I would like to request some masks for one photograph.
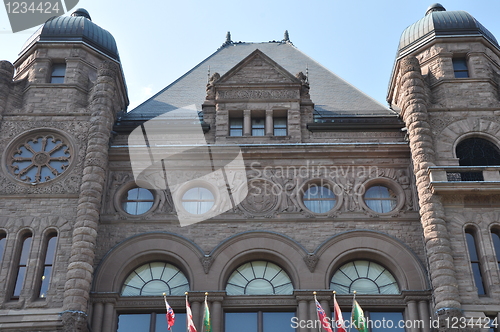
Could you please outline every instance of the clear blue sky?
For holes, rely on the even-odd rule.
[[[424,16],[426,8],[434,2],[421,0],[346,0],[300,1],[295,0],[211,1],[192,0],[174,1],[170,0],[138,2],[121,1],[81,0],[77,6],[88,10],[94,22],[112,33],[117,42],[128,87],[131,104],[130,110],[186,72],[214,52],[224,42],[227,31],[231,31],[233,41],[258,42],[283,39],[283,33],[287,29],[295,46],[318,62],[384,105],[388,82],[400,35],[405,28]],[[448,10],[465,10],[471,14],[500,40],[500,0],[449,0],[439,2]],[[4,6],[0,11],[0,58],[14,62],[23,44],[35,29],[12,34]]]

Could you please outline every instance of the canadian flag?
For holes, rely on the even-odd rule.
[[[345,327],[344,321],[343,319],[341,310],[336,300],[336,298],[334,295],[334,327],[336,327],[336,331],[339,332],[346,332]]]
[[[192,313],[186,294],[186,307],[187,325],[187,331],[190,332],[197,332],[197,331],[193,322],[192,317]]]

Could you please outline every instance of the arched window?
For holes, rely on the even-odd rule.
[[[492,229],[491,234],[495,252],[498,265],[498,266],[500,270],[500,231],[497,229]]]
[[[500,165],[500,151],[496,145],[490,141],[482,138],[475,137],[464,140],[457,145],[456,154],[459,159],[459,166],[496,166]]]
[[[6,241],[6,234],[4,232],[0,232],[0,263],[1,263],[3,259],[3,255],[5,247]]]
[[[466,237],[468,251],[472,269],[474,281],[479,295],[485,295],[485,290],[482,273],[481,263],[479,259],[478,250],[476,242],[475,233],[473,229],[466,229],[465,233]]]
[[[275,264],[267,261],[252,261],[238,267],[231,275],[227,283],[226,289],[227,295],[271,295],[275,294],[284,295],[293,293],[293,286],[291,280],[286,272],[282,268]]]
[[[42,273],[40,277],[41,281],[40,282],[39,298],[45,298],[50,285],[50,283],[55,256],[56,251],[57,239],[57,233],[51,233],[47,238],[44,259],[44,263]]]
[[[121,296],[161,296],[164,292],[168,296],[184,295],[185,292],[189,290],[189,283],[185,275],[176,267],[170,263],[158,262],[150,262],[152,263],[145,264],[135,269],[126,279],[122,288]]]
[[[335,206],[336,200],[335,194],[328,188],[324,186],[319,186],[313,183],[307,190],[304,194],[303,199],[304,205],[310,210],[315,213],[325,213],[331,210]]]
[[[400,292],[397,282],[393,275],[384,267],[376,263],[366,260],[356,260],[343,265],[334,274],[330,283],[330,288],[334,290],[339,294],[349,294],[355,291],[360,294],[399,294]]]
[[[17,266],[16,279],[12,295],[12,298],[18,298],[20,295],[23,288],[30,251],[32,239],[32,234],[30,232],[23,234],[21,248],[18,262]]]

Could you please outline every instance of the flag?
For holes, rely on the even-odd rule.
[[[175,321],[175,314],[173,310],[169,304],[168,303],[166,297],[166,295],[164,295],[164,299],[166,308],[166,314],[167,326],[168,330],[171,330],[171,327],[174,325]]]
[[[321,323],[322,328],[326,331],[329,332],[333,332],[330,325],[328,318],[327,318],[324,310],[319,303],[315,297],[316,306],[318,317]]]
[[[337,327],[337,332],[346,332],[345,328],[345,324],[343,319],[341,310],[336,300],[335,294],[334,296],[334,317],[335,325],[333,326]]]
[[[368,332],[367,324],[363,311],[360,306],[355,299],[354,301],[353,299],[352,319],[352,323],[355,328],[360,332]]]
[[[197,332],[197,331],[193,322],[192,318],[192,314],[188,299],[186,294],[186,309],[187,327],[187,332]]]
[[[207,296],[205,296],[205,305],[203,322],[204,332],[211,332],[211,325],[209,307],[207,301]]]

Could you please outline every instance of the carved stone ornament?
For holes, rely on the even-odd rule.
[[[17,180],[27,183],[37,184],[53,180],[65,172],[68,167],[71,163],[73,158],[72,148],[65,138],[61,134],[42,132],[22,137],[13,143],[7,153],[7,163],[10,174]]]
[[[311,273],[313,273],[318,262],[319,258],[316,254],[309,254],[303,258],[307,266]]]
[[[61,317],[63,322],[63,328],[65,332],[88,332],[87,325],[87,314],[83,312],[79,311],[65,311],[61,313]]]
[[[206,257],[201,257],[200,260],[203,267],[205,273],[208,274],[211,266],[213,262],[213,258],[209,256],[204,256]]]
[[[264,180],[259,179],[250,181],[248,185],[248,193],[245,199],[241,204],[241,207],[246,211],[253,215],[271,215],[271,212],[276,209],[280,202],[280,192],[275,189],[276,185],[272,182]]]

